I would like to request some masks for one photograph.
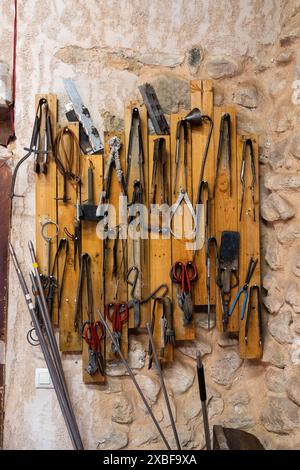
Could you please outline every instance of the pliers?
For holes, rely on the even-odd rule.
[[[258,257],[255,261],[251,256],[249,263],[247,272],[245,282],[243,286],[238,292],[235,298],[229,311],[228,316],[229,317],[231,316],[234,310],[236,305],[238,302],[241,295],[244,294],[244,298],[242,310],[241,320],[245,319],[244,318],[247,303],[248,299],[248,287],[256,266],[258,262]]]

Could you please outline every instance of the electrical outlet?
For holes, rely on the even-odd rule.
[[[38,388],[53,388],[53,385],[50,377],[49,370],[46,368],[36,368],[35,373],[35,387]]]

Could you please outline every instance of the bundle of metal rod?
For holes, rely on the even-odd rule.
[[[172,450],[159,424],[152,411],[152,410],[147,401],[144,394],[141,389],[131,369],[122,352],[118,343],[115,338],[104,317],[98,309],[98,313],[102,322],[105,327],[106,331],[109,335],[114,346],[116,351],[117,351],[120,358],[124,365],[134,384],[143,402],[146,407],[148,412],[162,439],[168,450]]]
[[[32,242],[29,242],[29,248],[33,264],[33,271],[30,272],[30,278],[32,283],[33,289],[41,315],[42,326],[37,319],[37,313],[32,301],[26,282],[15,253],[13,246],[9,245],[10,252],[13,262],[26,302],[27,306],[37,338],[41,347],[44,357],[56,394],[74,450],[83,450],[83,446],[79,431],[70,399],[66,384],[60,356],[53,329],[47,305],[47,302],[43,291],[37,262]]]
[[[207,402],[206,387],[205,380],[204,369],[201,357],[200,351],[197,351],[196,358],[197,356],[197,370],[199,390],[200,397],[202,409],[203,420],[204,426],[204,430],[207,450],[211,450],[211,443],[209,427],[207,407]]]
[[[174,419],[173,414],[171,408],[169,399],[165,384],[161,367],[158,357],[154,341],[151,327],[149,323],[146,324],[146,325],[151,345],[152,349],[152,352],[158,372],[162,389],[164,396],[172,428],[176,444],[178,450],[181,450],[180,442],[179,439]]]

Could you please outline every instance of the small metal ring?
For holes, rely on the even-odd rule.
[[[59,228],[58,224],[50,220],[47,221],[43,223],[42,224],[41,230],[41,234],[44,240],[48,242],[57,237],[59,232]],[[45,228],[49,226],[49,225],[53,225],[56,227],[56,231],[54,235],[51,237],[47,237],[45,234]]]

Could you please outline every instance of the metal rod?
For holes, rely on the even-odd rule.
[[[62,395],[68,409],[70,415],[70,419],[72,430],[76,438],[78,449],[83,449],[83,446],[80,435],[76,420],[68,392],[65,381],[64,372],[61,373],[62,366],[59,358],[58,362],[54,351],[52,350],[47,333],[46,331],[45,333],[48,341],[47,345],[43,334],[43,339],[46,345],[51,354],[51,359],[53,362],[53,367],[57,373],[57,377]],[[41,301],[41,297],[38,288],[36,278],[31,271],[30,277],[35,293],[36,298],[38,303],[39,311],[42,315],[42,319],[45,315],[45,313],[43,310],[43,305]],[[59,369],[57,366],[57,361],[60,365]]]
[[[197,369],[198,379],[200,398],[201,402],[205,437],[207,450],[211,450],[211,444],[209,426],[207,408],[207,401],[206,390],[204,370],[203,363],[202,363],[200,351],[197,351],[196,357],[197,359]]]
[[[98,309],[98,313],[103,324],[104,324],[105,328],[109,335],[120,357],[120,358],[128,372],[136,388],[154,423],[162,439],[168,450],[172,450],[165,436],[148,403],[133,373],[120,348],[118,343],[115,339],[108,325],[100,311]]]
[[[176,427],[173,415],[171,408],[168,394],[166,388],[160,363],[159,359],[158,358],[156,348],[153,337],[151,328],[149,322],[148,324],[148,321],[146,325],[150,341],[152,348],[152,352],[155,362],[159,375],[162,389],[164,396],[168,412],[172,428],[176,444],[178,450],[181,450],[181,447]]]
[[[79,443],[77,434],[73,427],[72,422],[73,418],[66,399],[57,370],[54,363],[45,338],[38,320],[34,317],[33,322],[45,360],[52,381],[54,386],[61,409],[68,431],[73,444],[73,448],[77,450],[82,448]],[[30,272],[30,277],[33,282],[33,276]]]
[[[44,336],[38,320],[37,321],[36,313],[24,276],[20,268],[13,246],[9,243],[10,252],[20,285],[24,295],[29,313],[38,338],[49,372],[50,376],[54,386],[57,397],[65,422],[74,449],[82,449],[83,447],[78,444],[76,437],[74,435],[72,427],[70,423],[70,411],[66,403],[63,398],[63,394],[59,382],[57,371],[55,367]]]
[[[70,399],[66,383],[59,352],[52,323],[50,317],[48,306],[45,296],[41,281],[39,270],[34,248],[32,241],[29,241],[28,245],[30,253],[32,260],[34,272],[34,281],[36,284],[36,289],[37,293],[39,293],[41,301],[41,305],[40,309],[42,317],[50,347],[52,351],[54,360],[61,382],[70,411],[73,416],[73,420],[77,429],[76,433],[77,433],[80,440],[80,435]]]

